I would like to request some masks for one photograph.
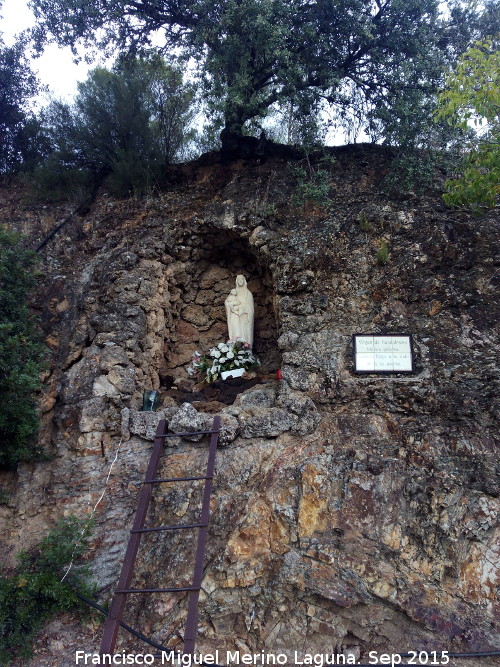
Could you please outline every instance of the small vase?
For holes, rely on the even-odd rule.
[[[221,379],[224,380],[230,378],[230,377],[235,378],[240,377],[245,373],[245,369],[243,368],[236,368],[238,369],[234,369],[226,371],[222,371],[221,374]]]
[[[144,389],[143,396],[143,402],[142,411],[156,411],[160,401],[159,391],[155,390],[149,391]]]

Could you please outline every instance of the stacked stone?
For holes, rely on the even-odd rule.
[[[246,390],[223,414],[223,447],[218,454],[212,516],[201,605],[199,650],[229,649],[287,651],[298,645],[318,653],[387,649],[393,653],[419,647],[465,651],[498,647],[498,457],[494,438],[498,405],[495,325],[499,274],[494,253],[500,245],[495,213],[477,218],[443,208],[438,191],[418,200],[412,195],[391,200],[378,186],[384,167],[384,150],[377,146],[336,149],[328,204],[292,206],[294,182],[283,163],[192,166],[191,178],[152,202],[99,200],[84,224],[55,242],[45,265],[50,279],[44,324],[54,361],[47,384],[45,426],[40,441],[57,454],[51,461],[25,465],[8,481],[11,500],[0,508],[5,553],[35,544],[59,514],[91,511],[101,496],[111,464],[117,458],[103,499],[97,506],[92,562],[104,602],[117,577],[151,446],[152,416],[139,412],[143,389],[159,387],[161,377],[180,378],[194,348],[204,351],[223,338],[223,301],[238,272],[252,281],[263,362],[282,368],[283,381]],[[353,372],[351,334],[386,331],[414,333],[416,372],[408,376],[358,376]],[[192,536],[187,542],[146,543],[138,564],[139,580],[157,585],[189,582]],[[183,630],[183,600],[169,595],[133,601],[128,621],[159,641],[176,645]],[[150,525],[177,523],[196,515],[197,490],[164,488],[157,492]],[[162,475],[201,474],[207,453],[203,442],[178,440],[167,448]],[[175,431],[209,423],[213,416],[191,407],[173,405],[162,411]],[[47,665],[67,665],[63,652],[52,649]],[[376,260],[382,239],[390,250],[387,265]],[[63,637],[67,646],[82,627],[75,621]],[[167,581],[171,566],[178,580]]]

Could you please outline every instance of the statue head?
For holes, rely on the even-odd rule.
[[[247,283],[245,278],[244,275],[240,274],[236,276],[236,285],[239,287],[245,287]]]

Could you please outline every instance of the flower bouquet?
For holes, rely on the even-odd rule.
[[[227,343],[220,343],[209,351],[208,354],[202,354],[197,351],[193,354],[192,360],[187,370],[189,376],[203,382],[209,383],[217,380],[223,372],[228,371],[241,369],[247,371],[256,367],[261,364],[253,354],[250,344],[240,339],[233,340],[228,340]]]

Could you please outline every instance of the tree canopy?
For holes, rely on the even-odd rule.
[[[78,43],[135,50],[150,46],[152,39],[164,38],[165,50],[187,59],[194,57],[212,112],[222,115],[225,135],[240,135],[246,121],[263,117],[274,103],[290,102],[306,111],[312,109],[322,100],[345,107],[360,97],[371,108],[397,109],[402,96],[436,86],[450,42],[456,38],[458,13],[445,20],[440,16],[438,0],[281,0],[141,0],[31,0],[38,21],[37,36],[40,43],[51,36],[61,43],[75,47]]]
[[[77,95],[73,105],[54,100],[41,115],[41,122],[53,152],[47,162],[37,169],[35,183],[44,192],[49,188],[55,197],[78,184],[100,185],[104,181],[117,194],[138,193],[154,185],[165,165],[180,158],[190,137],[190,124],[194,114],[193,87],[182,82],[182,72],[170,66],[157,53],[141,57],[120,57],[111,71],[100,66],[90,72],[86,81],[79,83]]]
[[[11,46],[6,46],[0,38],[0,172],[6,172],[16,167],[23,158],[28,143],[24,135],[29,119],[29,100],[39,92],[39,85],[36,77],[31,70],[25,55],[25,45],[22,40]]]
[[[467,152],[462,162],[461,175],[446,182],[447,191],[444,196],[446,203],[456,206],[473,205],[495,206],[500,194],[500,53],[497,42],[490,40],[476,43],[461,56],[456,67],[446,78],[444,90],[439,95],[440,108],[436,117],[446,119],[451,123],[465,130],[472,124],[477,130],[471,142],[465,145]]]

